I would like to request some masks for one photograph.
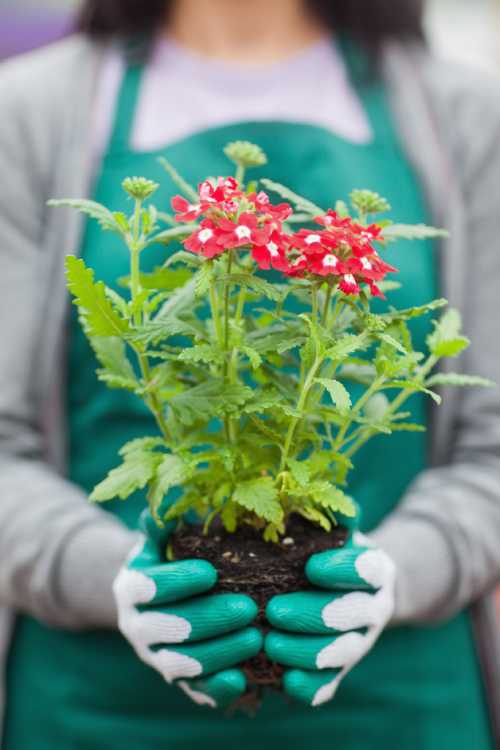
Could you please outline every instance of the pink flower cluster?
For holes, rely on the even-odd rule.
[[[356,296],[361,290],[361,284],[368,284],[374,296],[383,296],[377,284],[396,269],[383,261],[374,246],[374,242],[381,239],[381,228],[376,225],[364,227],[349,217],[342,218],[332,210],[314,220],[322,228],[317,230],[301,229],[292,235],[284,231],[283,224],[294,211],[288,203],[273,205],[265,192],[244,194],[234,178],[219,178],[216,183],[204,181],[199,187],[199,202],[192,204],[180,196],[173,197],[172,204],[178,222],[190,222],[203,217],[199,226],[183,243],[187,250],[210,259],[237,248],[248,248],[260,270],[276,269],[287,275],[301,278],[334,277],[343,293]]]

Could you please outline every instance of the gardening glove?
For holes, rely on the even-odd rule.
[[[348,539],[344,547],[316,554],[310,557],[306,565],[306,576],[317,590],[275,596],[268,604],[266,611],[267,619],[274,629],[266,635],[265,650],[268,658],[290,669],[284,672],[283,683],[284,691],[290,696],[311,706],[318,706],[332,700],[341,681],[371,649],[390,619],[394,609],[395,567],[391,559],[357,530],[357,521],[353,525],[352,520]]]
[[[251,598],[240,594],[206,594],[217,582],[217,572],[211,564],[202,560],[186,560],[175,562],[165,562],[165,552],[169,537],[174,528],[172,523],[160,529],[149,512],[145,511],[141,518],[141,528],[145,534],[114,581],[113,589],[118,611],[118,627],[143,661],[158,671],[169,684],[175,682],[194,702],[214,708],[225,708],[246,691],[246,680],[242,671],[232,667],[256,655],[262,649],[262,637],[258,629],[247,627],[257,615],[258,608]]]

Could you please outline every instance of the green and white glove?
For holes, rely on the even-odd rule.
[[[160,530],[148,511],[144,511],[141,521],[144,537],[134,549],[114,582],[113,589],[118,611],[118,627],[132,645],[140,659],[158,671],[168,683],[176,683],[194,702],[214,708],[225,708],[246,691],[246,680],[242,670],[233,667],[257,654],[262,648],[263,639],[259,629],[247,627],[256,617],[258,608],[251,598],[240,594],[206,594],[216,584],[217,572],[211,564],[202,560],[189,560],[174,562],[164,562],[164,553],[173,524]]]
[[[371,649],[390,619],[394,609],[395,567],[391,559],[354,528],[343,548],[316,554],[309,559],[306,566],[306,576],[317,590],[275,596],[269,603],[266,610],[267,619],[273,628],[265,638],[265,652],[271,660],[289,668],[283,676],[284,691],[290,696],[311,706],[318,706],[332,700],[342,680]]]

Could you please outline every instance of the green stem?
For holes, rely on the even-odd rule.
[[[297,411],[302,412],[306,403],[310,391],[314,384],[315,377],[323,362],[323,359],[317,358],[314,363],[309,372],[306,379],[296,406]],[[286,437],[281,459],[280,472],[281,472],[285,469],[287,460],[289,456],[290,450],[296,429],[302,418],[301,416],[297,417],[294,417],[290,423]]]
[[[323,326],[328,326],[330,309],[332,295],[333,291],[333,287],[329,283],[326,295],[325,300],[322,316],[322,320],[321,321]]]
[[[141,291],[140,274],[140,253],[142,248],[140,240],[140,232],[142,201],[136,199],[132,224],[132,237],[129,243],[131,276],[130,283],[132,304],[134,303]],[[142,318],[141,311],[137,309],[134,313],[133,320],[135,326],[140,327],[142,323]]]
[[[245,187],[244,186],[244,184],[246,169],[242,165],[238,165],[237,168],[235,177],[241,188]]]
[[[226,280],[224,287],[224,376],[227,381],[229,373],[228,356],[229,347],[230,327],[230,282]],[[231,251],[229,251],[227,257],[227,268],[226,273],[229,278],[231,274],[233,256]]]
[[[350,417],[339,431],[336,438],[334,449],[339,451],[344,441],[347,432],[351,426],[354,418],[358,415],[369,400],[381,387],[385,380],[385,376],[379,376],[358,400],[350,412],[349,417]]]

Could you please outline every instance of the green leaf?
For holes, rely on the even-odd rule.
[[[432,354],[437,357],[455,357],[468,347],[470,343],[469,339],[461,335],[461,317],[458,310],[451,308],[445,312],[439,321],[433,321],[434,331],[427,338],[427,343]]]
[[[442,400],[441,396],[429,389],[425,387],[425,385],[419,381],[405,380],[395,380],[393,381],[389,381],[384,384],[384,388],[394,388],[411,391],[422,392],[429,396],[439,405],[441,404]]]
[[[259,277],[243,273],[235,274],[222,276],[217,279],[217,282],[229,283],[246,288],[255,293],[273,301],[279,302],[282,297],[282,292],[280,288]]]
[[[143,326],[138,328],[134,331],[126,335],[127,339],[137,344],[147,346],[156,344],[173,336],[180,335],[192,337],[199,337],[199,331],[191,324],[172,315],[167,317],[148,322]]]
[[[260,355],[256,350],[251,347],[247,346],[242,346],[241,350],[248,358],[250,362],[252,369],[255,370],[259,369],[261,366],[263,361]]]
[[[206,261],[200,268],[195,277],[195,291],[196,297],[200,298],[207,294],[214,277],[212,264]]]
[[[405,239],[408,240],[423,240],[441,238],[445,238],[449,236],[449,232],[445,230],[432,227],[422,224],[413,225],[399,224],[391,224],[383,229],[382,236],[387,240]]]
[[[171,488],[177,486],[181,486],[192,476],[192,469],[181,458],[172,454],[167,454],[162,457],[160,462],[157,467],[155,475],[148,494],[148,500],[152,514],[156,517],[163,501],[166,495]]]
[[[420,306],[399,310],[392,310],[388,313],[385,313],[379,316],[385,321],[390,323],[402,320],[408,320],[419,317],[423,315],[446,306],[448,303],[447,299],[441,298],[431,301],[430,303]]]
[[[136,378],[133,367],[126,354],[126,347],[124,342],[120,338],[114,337],[104,337],[90,336],[89,339],[90,344],[102,368],[97,371],[98,376],[101,381],[107,383],[108,387],[113,388],[121,388],[134,391],[140,386],[139,382]]]
[[[155,269],[152,273],[141,273],[140,278],[141,285],[144,289],[160,291],[163,290],[168,291],[172,291],[184,285],[191,279],[193,274],[191,270],[184,268],[173,269],[164,267]]]
[[[200,199],[197,192],[177,171],[164,157],[160,157],[159,162],[170,176],[172,180],[189,201],[195,204],[198,204]]]
[[[293,477],[299,486],[305,487],[309,484],[311,475],[309,466],[307,461],[300,461],[293,459],[288,459],[287,464],[291,471]]]
[[[266,189],[277,194],[284,199],[292,203],[299,211],[303,211],[312,216],[317,216],[324,215],[326,212],[322,209],[307,199],[295,193],[285,186],[281,184],[268,179],[262,179],[260,182]]]
[[[351,400],[349,392],[342,383],[337,380],[317,378],[315,382],[316,382],[323,386],[328,392],[333,402],[341,413],[344,414],[348,413],[351,407]]]
[[[254,479],[239,483],[236,487],[232,497],[233,502],[254,513],[258,517],[264,519],[273,524],[278,524],[283,520],[284,512],[280,504],[277,490],[271,477],[263,477],[262,478]]]
[[[298,506],[295,510],[295,512],[307,520],[321,527],[327,532],[331,531],[332,523],[328,517],[317,508],[310,506]]]
[[[209,364],[222,362],[223,358],[220,352],[211,345],[207,344],[200,344],[202,345],[197,345],[183,349],[178,358],[179,360],[194,363],[203,362]]]
[[[95,283],[93,270],[86,267],[84,261],[73,256],[67,256],[66,263],[67,285],[74,298],[73,303],[78,306],[88,328],[89,334],[95,336],[120,336],[129,329],[128,322],[119,317],[106,295],[105,286],[102,281]]]
[[[380,333],[376,335],[376,338],[384,342],[402,354],[407,355],[408,353],[405,347],[399,341],[389,334],[385,333]]]
[[[493,381],[478,376],[474,376],[454,373],[440,373],[431,377],[426,381],[426,385],[430,387],[435,386],[447,386],[470,387],[493,387],[496,385]]]
[[[356,513],[355,506],[352,499],[339,488],[326,481],[319,481],[311,485],[308,493],[317,504],[334,512],[339,512],[349,517],[354,517]]]
[[[90,500],[94,502],[103,502],[117,498],[125,500],[134,492],[145,487],[154,476],[157,467],[162,458],[162,454],[138,449],[125,454],[123,463],[111,471],[105,479],[96,486],[90,496]]]
[[[52,207],[69,207],[75,209],[99,222],[102,229],[106,231],[113,231],[123,235],[123,229],[120,220],[117,220],[113,213],[104,206],[92,200],[76,199],[65,199],[61,200],[52,200],[48,201],[48,205]]]
[[[369,340],[369,336],[366,332],[358,335],[346,334],[340,337],[332,347],[330,347],[326,353],[329,358],[335,361],[342,361],[355,351],[364,350],[367,346]]]
[[[216,415],[231,414],[239,410],[246,402],[252,398],[253,392],[251,388],[239,385],[229,385],[217,379],[194,387],[172,397],[169,404],[182,424],[190,426],[200,421],[208,421]]]
[[[167,245],[173,242],[181,242],[188,237],[200,227],[196,223],[187,224],[165,230],[151,237],[148,241],[147,245],[158,244]]]

